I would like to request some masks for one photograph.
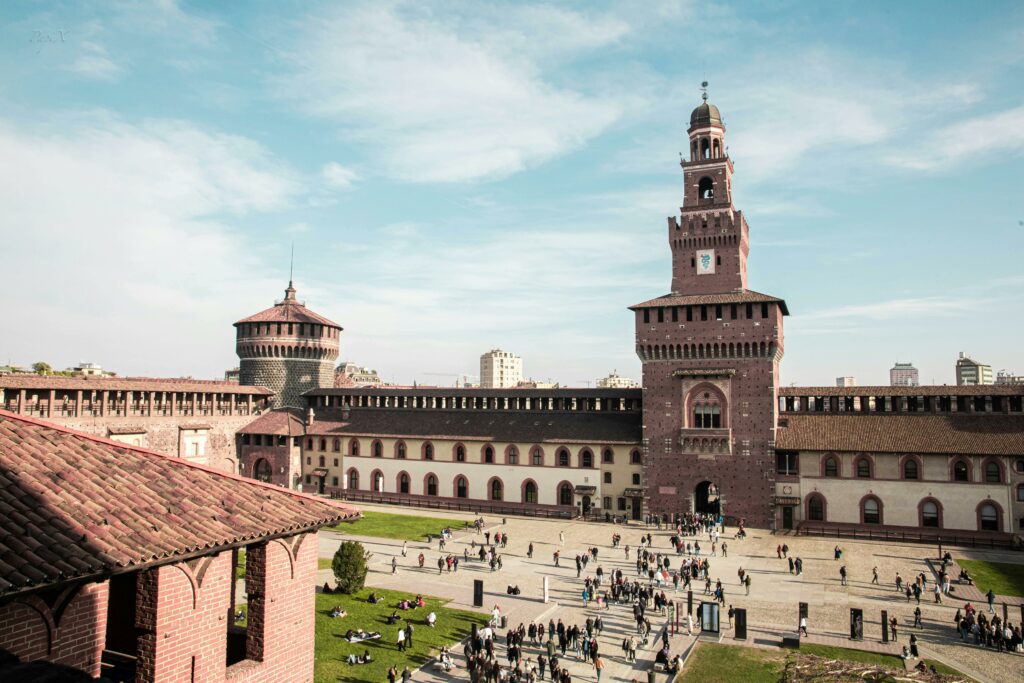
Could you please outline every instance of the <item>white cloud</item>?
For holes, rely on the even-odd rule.
[[[284,229],[286,233],[294,235],[308,232],[310,228],[308,224],[304,222],[298,222],[287,225]]]
[[[920,143],[904,153],[887,157],[888,161],[898,166],[914,170],[931,171],[948,170],[963,162],[977,161],[984,158],[985,154],[997,151],[1003,154],[1024,154],[1024,106],[964,120],[927,134]]]
[[[7,344],[6,353],[17,358],[48,358],[58,365],[89,357],[120,372],[198,373],[211,376],[233,361],[230,322],[267,304],[281,283],[268,280],[242,234],[229,223],[234,217],[283,208],[301,191],[294,173],[271,158],[262,147],[246,139],[212,132],[178,121],[154,120],[135,125],[101,113],[85,118],[27,127],[0,121],[0,205],[4,206],[2,225],[5,269],[12,282],[34,283],[6,301],[4,325]]]
[[[324,180],[328,186],[337,189],[348,189],[359,177],[356,172],[335,162],[329,162],[323,166],[321,173]]]
[[[215,20],[185,11],[178,0],[118,0],[114,6],[117,11],[115,23],[129,30],[171,36],[177,41],[184,40],[197,45],[206,46],[212,44],[217,34],[218,24]]]
[[[365,143],[388,174],[413,181],[465,181],[505,176],[578,148],[617,120],[623,110],[614,93],[594,95],[553,83],[544,75],[545,46],[561,39],[563,49],[591,49],[617,39],[625,29],[608,20],[595,31],[577,14],[548,8],[508,8],[504,16],[481,16],[460,22],[449,17],[443,23],[421,6],[369,5],[344,7],[324,16],[308,16],[298,28],[305,40],[291,55],[294,71],[276,81],[282,97],[297,98],[306,113],[331,120],[345,139]],[[530,27],[558,29],[559,37],[533,42]]]
[[[108,55],[107,50],[100,44],[90,41],[83,41],[80,45],[81,51],[67,69],[89,79],[105,81],[113,81],[120,77],[124,70],[122,66],[113,61]]]

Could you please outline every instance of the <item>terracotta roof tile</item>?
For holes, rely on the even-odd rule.
[[[783,299],[751,290],[709,294],[669,294],[628,307],[631,310],[656,307],[718,304],[765,303],[778,303],[784,315],[789,315],[788,307]]]
[[[786,386],[779,389],[779,396],[938,396],[975,395],[1024,395],[1024,385],[927,385],[914,387],[902,386],[864,386],[842,387],[831,386],[811,387]]]
[[[270,410],[239,429],[236,433],[247,434],[264,434],[290,436],[303,435],[305,430],[305,425],[301,410],[290,408]]]
[[[341,421],[339,411],[320,410],[325,418],[318,417],[306,432],[311,435],[360,435],[447,439],[458,438],[507,442],[527,442],[620,443],[639,444],[642,437],[642,416],[640,412],[600,412],[495,411],[441,410],[356,408],[351,410],[347,421]]]
[[[273,392],[263,387],[241,385],[237,383],[218,380],[199,380],[188,378],[103,377],[92,376],[72,377],[52,375],[0,374],[0,388],[9,389],[26,389],[33,390],[64,389],[92,391],[153,391],[271,395]]]
[[[776,449],[818,451],[901,453],[929,453],[999,455],[1024,455],[1024,415],[985,415],[955,414],[944,415],[804,414],[787,413],[779,419],[780,426],[776,435]]]
[[[0,596],[31,590],[81,578],[105,576],[155,562],[170,561],[203,549],[215,550],[292,532],[305,531],[359,515],[354,508],[189,463],[179,459],[51,425],[41,421],[0,410]]]

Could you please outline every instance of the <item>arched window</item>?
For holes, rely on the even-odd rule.
[[[455,460],[458,462],[464,462],[466,458],[465,455],[466,453],[465,448],[462,444],[458,444],[455,448]]]
[[[862,523],[867,524],[882,524],[882,515],[881,504],[879,500],[871,495],[863,499],[861,504],[862,514]]]
[[[426,481],[426,494],[429,496],[437,496],[438,492],[438,487],[437,478],[432,474],[428,474]]]
[[[953,477],[954,481],[970,482],[969,468],[967,464],[964,460],[959,460],[954,463],[953,470]]]
[[[406,459],[406,443],[399,441],[401,442],[396,443],[395,447],[396,459]]]
[[[500,479],[493,479],[490,488],[490,499],[493,501],[503,501],[503,486]]]
[[[382,457],[383,451],[382,443],[379,441],[374,441],[372,448],[373,453],[373,457]]]
[[[583,449],[580,454],[580,461],[581,467],[586,468],[592,468],[594,465],[594,460],[592,452],[588,449]]]
[[[423,445],[423,456],[424,460],[434,460],[434,452],[432,444],[428,442]]]
[[[512,465],[518,465],[518,452],[515,446],[510,446],[507,451],[507,464]]]
[[[839,466],[837,458],[833,456],[828,456],[825,460],[823,469],[825,477],[839,477]]]
[[[326,462],[325,458],[326,457],[321,455],[318,459],[319,461],[319,465],[320,467],[324,467]]]
[[[260,458],[256,462],[253,472],[253,475],[256,480],[267,483],[271,481],[272,473],[272,468],[269,462],[264,458]]]
[[[456,480],[455,493],[457,498],[468,498],[468,484],[466,478],[460,475]]]
[[[373,473],[373,491],[378,492],[383,492],[384,488],[384,477],[382,473],[378,470]]]
[[[355,456],[359,456],[359,441],[356,439],[352,439],[350,443],[350,455]]]
[[[567,483],[562,483],[559,488],[559,505],[573,505],[573,488],[571,484]]]
[[[532,464],[535,466],[543,466],[543,452],[540,447],[534,447],[532,451]]]
[[[979,508],[978,514],[979,516],[979,526],[980,530],[995,531],[1000,531],[1000,515],[995,505],[988,503],[984,503]]]
[[[614,461],[614,454],[611,448],[605,448],[602,453],[602,463],[608,464],[612,464]]]
[[[327,450],[326,441],[326,439],[322,438],[319,441],[319,450],[323,451]]]
[[[807,507],[808,520],[813,521],[825,521],[825,505],[823,497],[818,494],[813,494],[808,498]]]
[[[523,494],[522,498],[524,503],[537,503],[537,485],[531,480],[527,480],[523,486]]]
[[[483,450],[484,462],[489,464],[494,462],[494,451],[493,447],[489,446],[485,446]]]
[[[1001,473],[1001,469],[998,463],[994,461],[988,461],[985,466],[985,479],[986,483],[1001,483],[1002,479]]]
[[[856,476],[859,478],[871,478],[872,474],[871,461],[866,457],[861,457],[856,461],[855,466]]]
[[[408,494],[410,490],[410,482],[408,474],[403,472],[399,476],[398,481],[399,487],[399,492],[403,494]]]
[[[926,500],[921,503],[921,526],[931,528],[941,528],[940,510],[936,501],[932,500]]]
[[[713,200],[715,195],[714,190],[714,182],[710,177],[706,176],[700,179],[698,189],[698,195],[701,200]]]
[[[557,453],[557,463],[559,467],[569,467],[569,454],[567,450],[563,448],[560,448]]]
[[[642,458],[640,450],[633,450],[630,456],[630,460],[631,464],[642,464]]]
[[[359,474],[357,470],[353,468],[349,470],[348,477],[348,489],[359,490]]]
[[[907,458],[903,465],[903,478],[907,480],[915,480],[919,479],[919,471],[918,462],[912,458]]]
[[[334,440],[333,438],[332,448],[334,452],[340,452],[341,448],[341,443],[340,439],[336,438]]]

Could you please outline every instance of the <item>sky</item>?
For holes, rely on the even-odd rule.
[[[496,346],[521,355],[526,376],[579,387],[611,372],[640,379],[629,306],[669,292],[671,276],[666,221],[682,204],[681,152],[703,79],[726,122],[735,202],[750,224],[749,287],[788,301],[782,384],[817,385],[851,374],[862,384],[885,384],[893,362],[914,362],[924,383],[952,383],[959,350],[1000,369],[1023,373],[1024,294],[1024,5],[1018,2],[491,2],[369,1],[209,3],[180,1],[24,2],[0,3],[0,266],[5,289],[0,320],[0,363],[46,361],[58,369],[91,360],[123,375],[216,377],[237,364],[232,323],[283,298],[294,244],[294,283],[306,305],[343,326],[341,359],[376,368],[387,382],[441,384],[479,372],[479,355]]]

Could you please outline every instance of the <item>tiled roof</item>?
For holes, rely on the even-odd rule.
[[[189,378],[102,377],[94,376],[73,377],[50,375],[9,374],[0,376],[0,388],[36,390],[62,389],[92,391],[147,391],[170,392],[223,393],[271,395],[272,391],[263,387],[241,385],[237,383],[218,380],[197,380]]]
[[[710,294],[695,294],[691,295],[677,294],[669,294],[628,307],[632,310],[656,307],[719,304],[764,303],[778,303],[784,315],[789,315],[788,307],[783,299],[751,290],[743,290],[734,292]]]
[[[520,388],[438,387],[418,385],[419,386],[366,386],[323,388],[312,389],[304,393],[305,397],[322,395],[337,396],[343,395],[362,396],[430,396],[536,398],[611,398],[640,399],[642,395],[642,388],[570,388],[564,387],[547,389],[531,388]]]
[[[340,421],[340,412],[321,410],[306,432],[313,435],[356,435],[448,439],[457,438],[503,442],[525,442],[620,443],[639,444],[642,437],[642,418],[639,412],[599,412],[487,411],[356,408],[351,410],[347,421]]]
[[[302,323],[312,323],[335,327],[341,329],[340,325],[308,309],[295,298],[295,290],[290,283],[284,300],[276,303],[271,307],[236,322],[235,325],[246,323],[275,322]]]
[[[798,387],[792,386],[780,387],[779,396],[907,396],[1006,395],[1011,396],[1024,395],[1024,385],[928,385],[915,387],[901,386],[864,386],[842,387],[831,386],[815,387]]]
[[[301,409],[283,408],[269,411],[239,429],[237,433],[280,435],[287,436],[299,436],[303,435],[305,427]]]
[[[776,437],[776,448],[791,450],[898,453],[929,453],[999,455],[1024,455],[1024,415],[986,415],[954,414],[945,415],[801,414],[787,413],[781,418]]]
[[[84,578],[99,577],[175,561],[236,545],[313,529],[359,515],[354,508],[200,466],[172,457],[69,430],[0,410],[0,597]]]

